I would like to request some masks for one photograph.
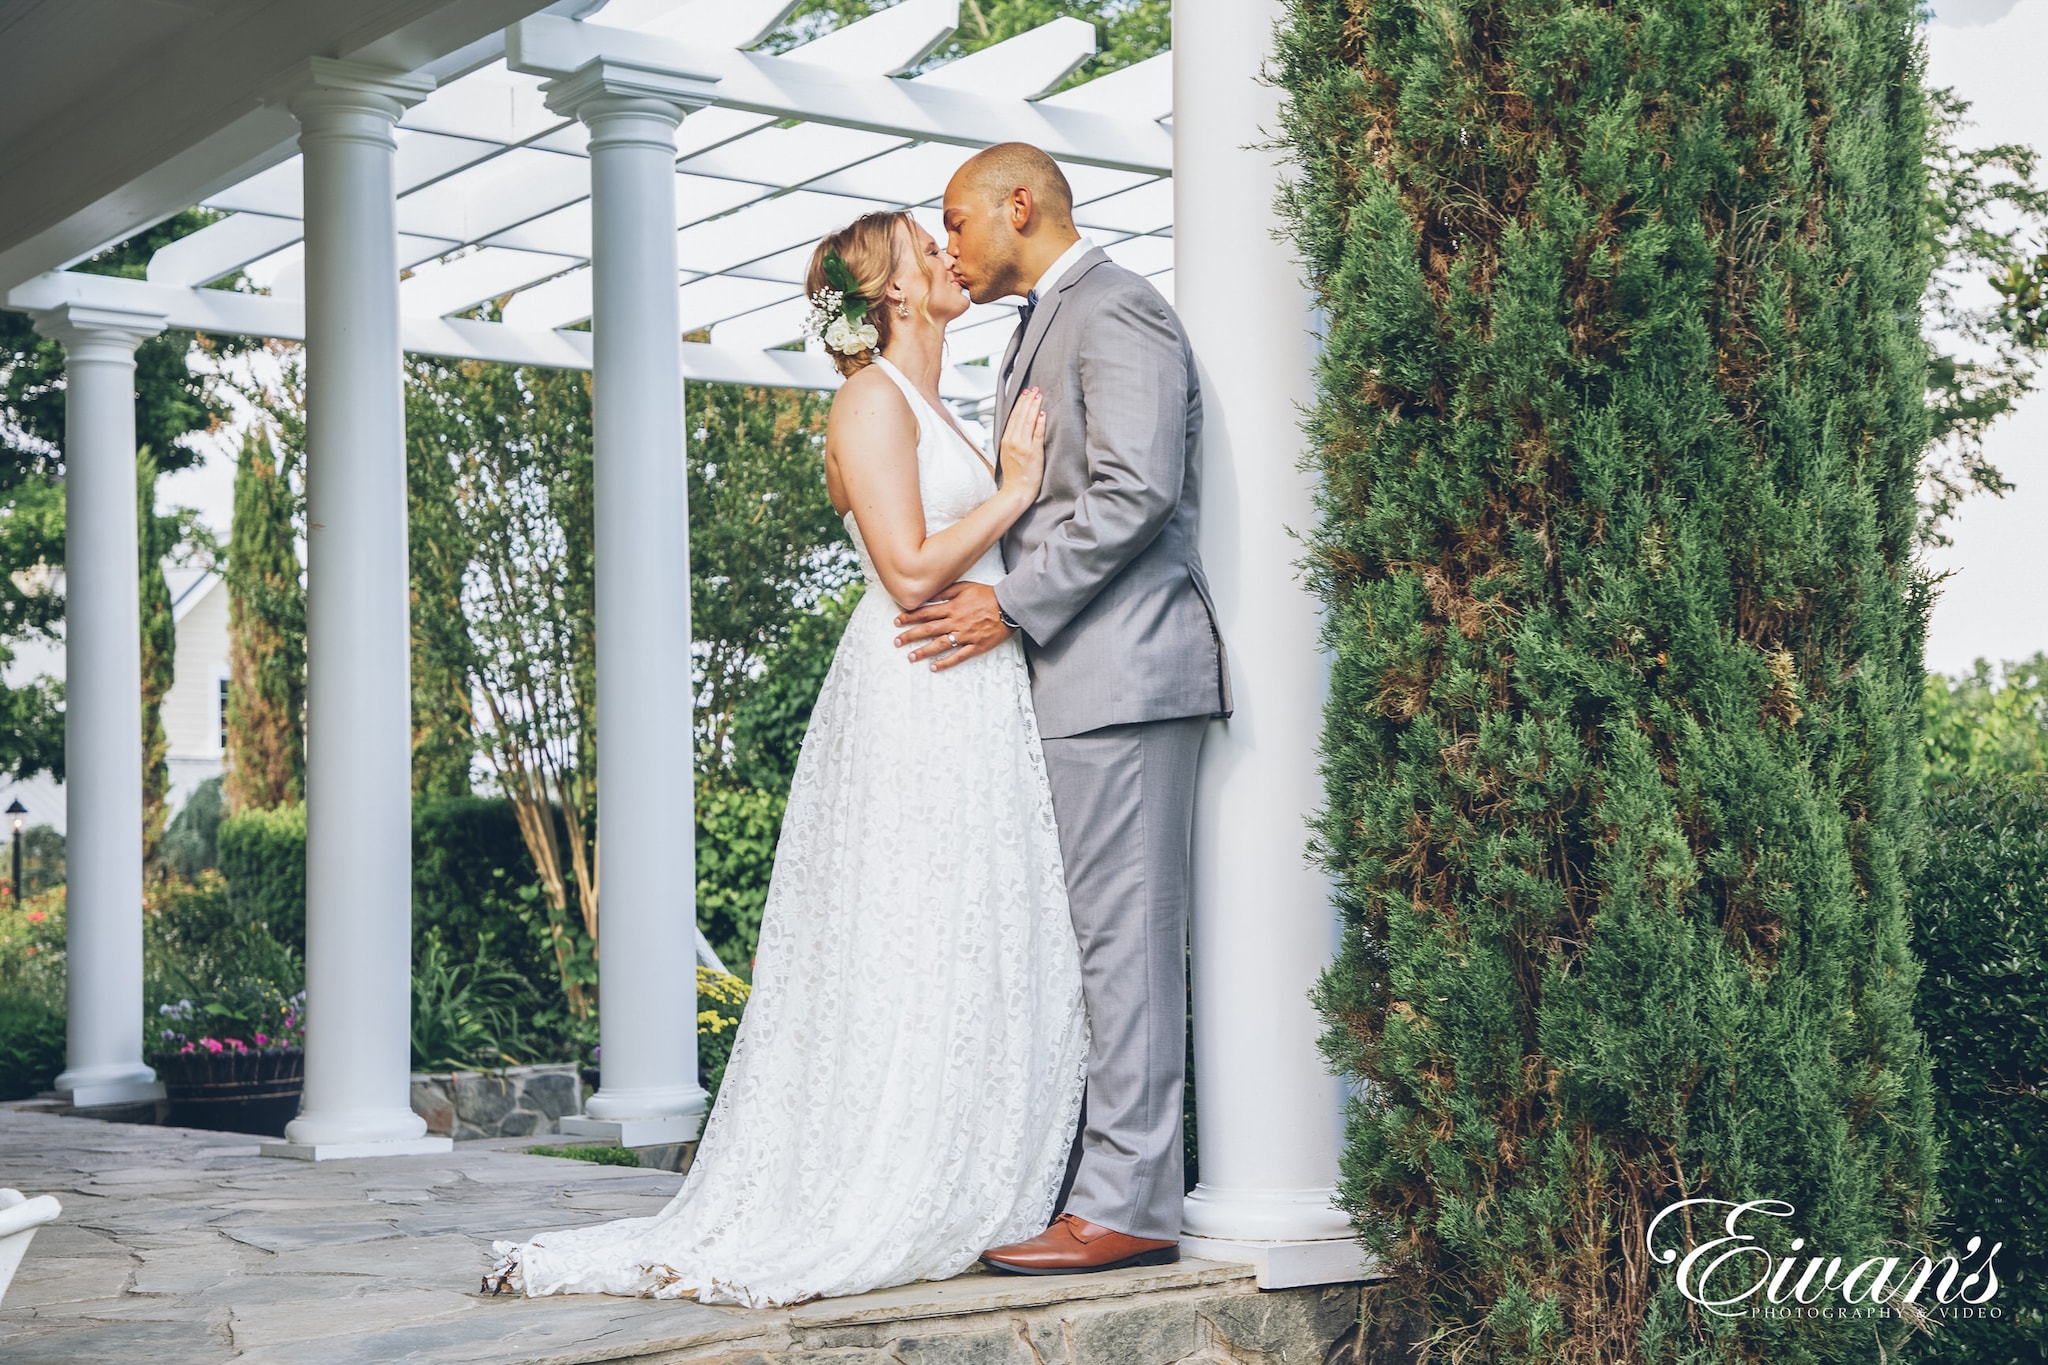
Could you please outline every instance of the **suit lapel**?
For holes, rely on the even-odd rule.
[[[1019,351],[1025,328],[1020,326],[1014,329],[996,373],[998,385],[996,413],[995,440],[999,453],[1000,447],[1000,435],[1006,426],[1010,408],[1013,402],[1011,383],[1004,377],[1011,373],[1013,361]]]
[[[1055,291],[1048,296],[1041,298],[1028,326],[1014,338],[1004,367],[1010,370],[1010,380],[1002,385],[1002,398],[997,435],[998,445],[1017,395],[1024,386],[1028,370],[1050,327],[1059,307],[1061,292]]]
[[[1024,386],[1028,370],[1050,329],[1066,292],[1081,280],[1097,265],[1107,260],[1106,254],[1098,247],[1085,252],[1048,293],[1042,295],[1028,327],[1018,329],[1006,351],[1002,369],[998,371],[998,408],[993,436],[998,458],[997,473],[1001,475],[1000,454],[1001,440],[1017,395]],[[1006,383],[1001,377],[1006,370],[1011,378]]]

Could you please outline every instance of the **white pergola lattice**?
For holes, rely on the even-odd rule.
[[[1033,141],[1058,154],[1077,192],[1077,224],[1117,260],[1172,293],[1171,93],[1170,53],[1053,96],[1048,94],[1096,51],[1093,25],[1067,18],[903,80],[954,32],[958,0],[912,0],[776,56],[751,52],[790,8],[780,0],[612,0],[596,23],[539,14],[506,31],[503,55],[436,87],[399,119],[395,163],[401,327],[405,350],[451,357],[589,369],[592,300],[590,178],[585,124],[547,108],[543,84],[599,57],[715,76],[716,99],[680,130],[675,178],[679,312],[685,332],[709,331],[710,343],[684,346],[686,379],[827,388],[838,381],[823,357],[779,349],[800,340],[803,272],[818,236],[871,209],[910,208],[938,232],[937,198],[965,149],[1008,138]],[[304,339],[303,157],[294,155],[202,201],[226,217],[157,251],[142,283],[55,271],[15,288],[10,302],[34,310],[75,303],[158,312],[172,327]],[[947,397],[974,400],[989,392],[985,362],[1008,340],[1014,309],[980,305],[954,328]],[[261,294],[207,288],[240,272]],[[502,299],[502,323],[462,316]]]
[[[689,1139],[704,1109],[694,1059],[687,517],[682,472],[684,381],[831,388],[825,357],[798,349],[803,271],[817,237],[871,208],[908,207],[937,231],[936,200],[967,149],[1013,139],[1040,144],[1065,165],[1084,232],[1177,301],[1199,357],[1205,396],[1203,546],[1240,709],[1206,741],[1198,804],[1192,932],[1203,1179],[1185,1213],[1196,1252],[1253,1259],[1268,1286],[1347,1279],[1360,1269],[1346,1223],[1332,1208],[1340,1092],[1321,1067],[1307,994],[1335,942],[1326,886],[1302,859],[1303,823],[1320,798],[1315,756],[1324,677],[1317,612],[1292,567],[1314,510],[1295,427],[1311,370],[1310,311],[1298,270],[1275,238],[1274,90],[1259,81],[1279,0],[1178,0],[1175,52],[1051,95],[1095,49],[1092,26],[1064,18],[963,59],[921,70],[959,22],[957,0],[910,0],[777,55],[760,50],[794,0],[395,0],[387,28],[337,34],[336,11],[309,0],[248,0],[260,89],[171,109],[148,66],[149,33],[106,35],[165,113],[159,132],[141,95],[78,133],[73,164],[0,155],[0,291],[67,348],[70,1065],[58,1083],[84,1105],[156,1093],[140,1054],[140,807],[133,369],[138,342],[168,327],[304,340],[308,367],[308,1044],[305,1101],[277,1154],[315,1159],[435,1149],[407,1104],[411,749],[401,351],[594,371],[601,813],[603,1082],[583,1127],[630,1144]],[[225,216],[158,251],[140,281],[55,269],[197,201]],[[980,305],[956,326],[942,392],[963,405],[984,401],[1014,310]],[[22,166],[43,168],[52,209],[21,212]],[[161,39],[173,55],[217,50],[233,36],[198,30]],[[50,40],[53,67],[90,67],[94,48]],[[309,35],[294,52],[282,10]]]

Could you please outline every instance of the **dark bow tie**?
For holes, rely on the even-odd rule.
[[[1005,368],[1002,378],[1007,383],[1014,369],[1022,344],[1022,339],[1027,332],[1039,301],[1039,293],[1035,288],[1028,292],[1025,303],[1018,311],[1018,351],[1012,353],[1009,363]]]

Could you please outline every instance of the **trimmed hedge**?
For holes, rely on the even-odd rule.
[[[1915,947],[1924,964],[1917,1013],[1932,1055],[1937,1126],[1944,1146],[1943,1194],[1948,1208],[1948,1240],[1959,1247],[1972,1235],[2005,1244],[1995,1264],[2003,1285],[1993,1303],[2006,1313],[2002,1320],[1943,1319],[1930,1358],[1959,1365],[1998,1365],[2048,1360],[2048,780],[2000,776],[1932,795],[1927,807],[1931,829],[1927,859],[1915,882]]]
[[[246,924],[262,924],[281,943],[303,957],[305,945],[306,858],[306,820],[304,806],[296,804],[265,810],[247,810],[221,819],[216,834],[218,867],[228,883],[228,905],[235,918]]]
[[[1872,1362],[1898,1354],[1904,1323],[1710,1314],[1682,1298],[1670,1267],[1648,1264],[1641,1238],[1655,1214],[1684,1197],[1786,1200],[1798,1216],[1749,1230],[1780,1256],[1794,1237],[1848,1257],[1906,1252],[1931,1232],[1936,1148],[1927,1052],[1915,1025],[1905,863],[1920,843],[1918,738],[1926,585],[1914,562],[1917,468],[1927,443],[1925,133],[1919,5],[1449,0],[1439,5],[1290,0],[1276,70],[1299,172],[1286,190],[1300,247],[1327,318],[1308,430],[1322,513],[1307,559],[1333,647],[1319,836],[1346,921],[1340,956],[1320,985],[1328,1055],[1356,1081],[1340,1198],[1446,1356],[1493,1365]]]
[[[456,797],[416,801],[413,822],[413,931],[417,956],[428,934],[438,932],[450,960],[464,963],[487,956],[515,968],[545,994],[559,978],[542,913],[524,892],[534,886],[538,875],[523,843],[510,803],[502,798]],[[695,806],[698,921],[729,969],[749,977],[786,797],[783,793],[700,782]],[[305,817],[302,805],[237,814],[221,821],[218,836],[220,870],[227,879],[231,912],[239,922],[267,924],[279,939],[303,955],[305,888]]]
[[[437,931],[451,961],[467,964],[486,956],[510,965],[546,996],[554,995],[559,972],[544,931],[544,919],[519,892],[538,883],[538,874],[522,838],[509,799],[466,796],[416,801],[413,822],[413,930],[416,958],[423,954],[428,935]]]
[[[34,1000],[0,999],[0,1101],[31,1098],[45,1090],[64,1067],[66,1056],[66,1019],[63,1010]]]

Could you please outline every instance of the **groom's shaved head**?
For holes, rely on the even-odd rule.
[[[1026,143],[1014,142],[993,145],[974,155],[957,171],[954,183],[988,202],[1002,201],[1019,188],[1029,191],[1035,213],[1043,214],[1050,225],[1062,228],[1072,227],[1073,198],[1070,185],[1054,159],[1039,148]]]
[[[977,303],[1024,293],[1077,238],[1073,220],[1073,198],[1070,184],[1052,157],[1035,146],[1014,142],[994,145],[974,155],[955,172],[944,193],[944,219],[956,277]]]

